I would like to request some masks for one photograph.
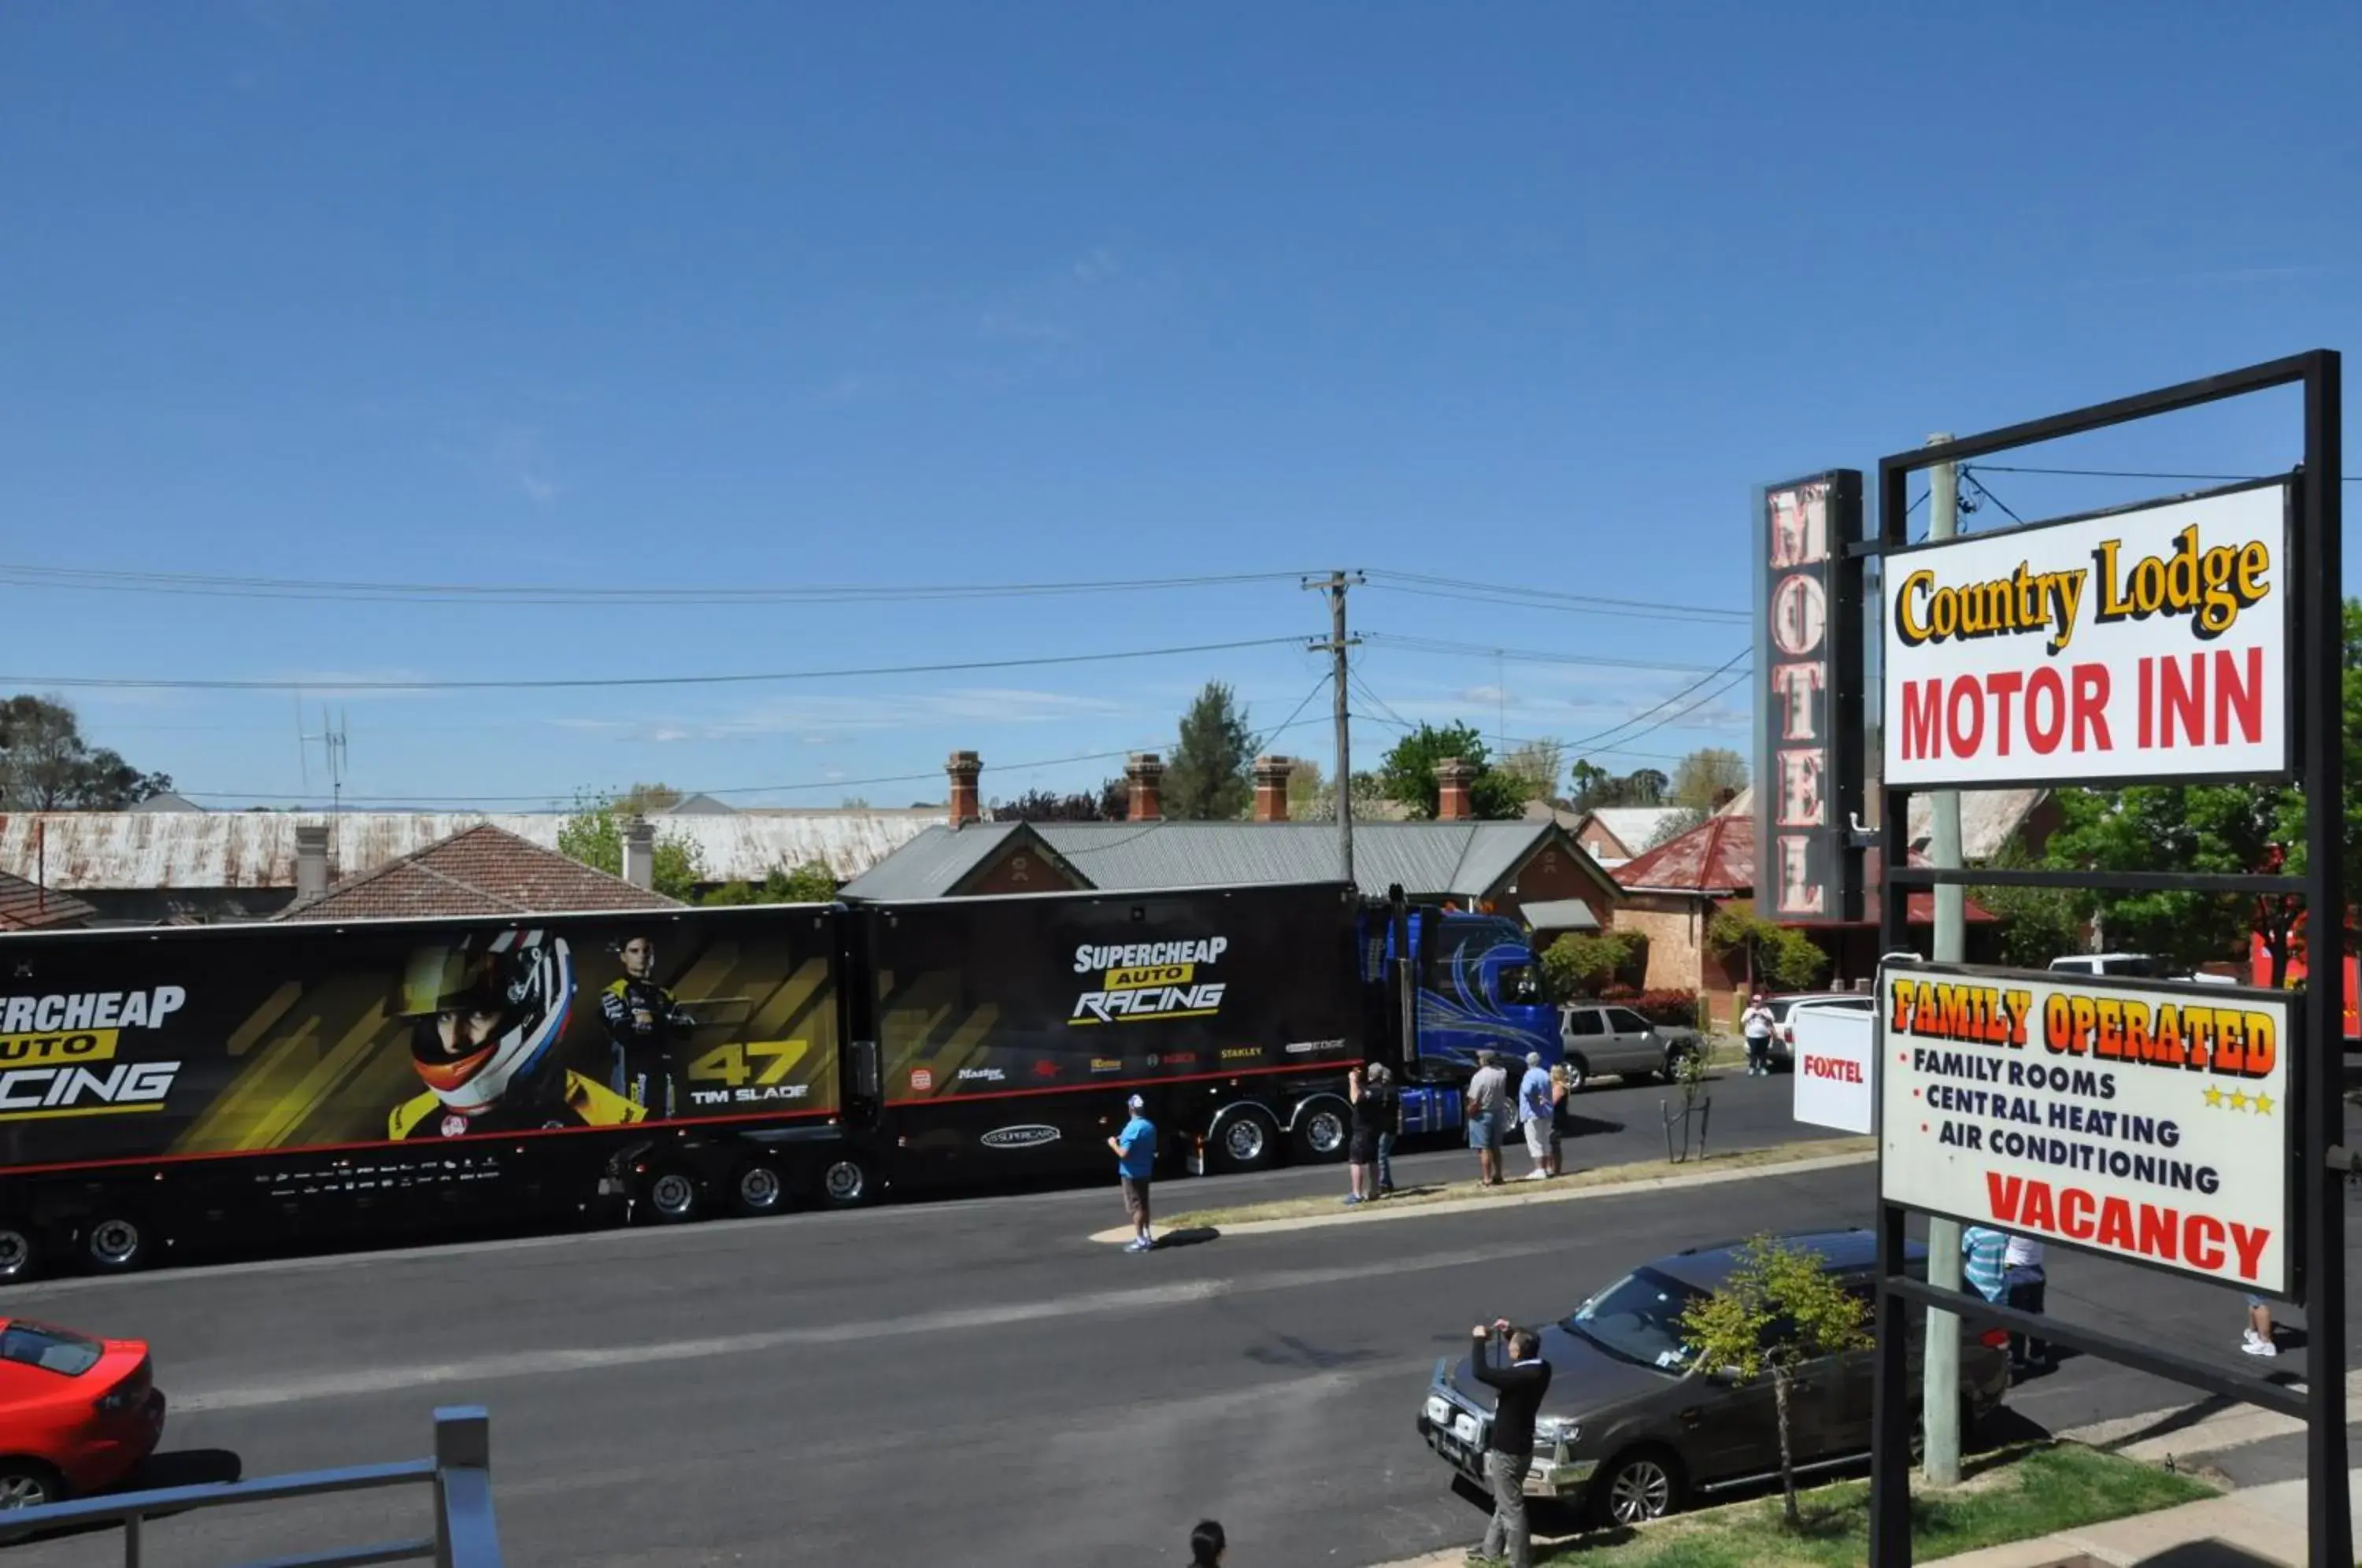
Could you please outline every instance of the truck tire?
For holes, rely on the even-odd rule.
[[[741,1216],[757,1217],[777,1212],[781,1206],[785,1194],[785,1183],[778,1168],[767,1161],[754,1161],[740,1168],[734,1187],[734,1208]]]
[[[1300,1111],[1290,1137],[1294,1160],[1299,1164],[1334,1164],[1346,1158],[1350,1136],[1350,1110],[1325,1099]]]
[[[140,1218],[127,1210],[111,1210],[99,1213],[83,1231],[82,1251],[84,1263],[95,1274],[127,1274],[145,1267],[152,1258],[153,1232]]]
[[[1210,1143],[1211,1167],[1223,1174],[1240,1174],[1268,1169],[1275,1163],[1280,1135],[1276,1121],[1258,1107],[1242,1109],[1225,1120]]]
[[[29,1224],[12,1219],[0,1219],[0,1284],[17,1283],[37,1277],[40,1262],[39,1247],[35,1231]]]
[[[844,1154],[828,1163],[822,1169],[820,1184],[821,1197],[826,1206],[833,1209],[849,1209],[858,1207],[868,1201],[871,1195],[872,1178],[864,1162],[852,1154]]]
[[[678,1167],[664,1167],[657,1170],[648,1182],[646,1191],[646,1200],[651,1213],[657,1222],[665,1224],[684,1223],[697,1217],[700,1206],[698,1183],[690,1173]]]

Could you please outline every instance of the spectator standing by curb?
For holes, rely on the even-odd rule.
[[[1391,1169],[1391,1156],[1395,1143],[1402,1130],[1404,1109],[1401,1090],[1394,1084],[1392,1071],[1381,1064],[1369,1069],[1370,1084],[1385,1098],[1383,1107],[1376,1116],[1380,1129],[1377,1139],[1376,1158],[1377,1193],[1382,1196],[1392,1195],[1395,1190]]]
[[[1550,1156],[1550,1132],[1552,1105],[1551,1075],[1543,1068],[1541,1056],[1539,1052],[1528,1054],[1526,1070],[1519,1083],[1517,1115],[1533,1166],[1524,1180],[1544,1180],[1551,1174]]]
[[[1740,1025],[1745,1043],[1749,1076],[1767,1076],[1770,1070],[1769,1053],[1774,1021],[1763,993],[1759,990],[1753,993],[1749,1005],[1742,1014]]]
[[[2005,1260],[2008,1237],[2003,1232],[1988,1227],[1970,1226],[1964,1229],[1961,1239],[1964,1285],[1990,1303],[2001,1303],[2005,1293]]]
[[[2278,1352],[2269,1304],[2260,1296],[2249,1295],[2246,1299],[2250,1324],[2244,1333],[2242,1348],[2245,1353],[2264,1358],[2277,1357]]]
[[[1570,1078],[1564,1064],[1561,1062],[1551,1067],[1551,1109],[1549,1147],[1549,1169],[1553,1177],[1563,1174],[1563,1141],[1573,1133],[1573,1118]]]
[[[1472,1369],[1475,1377],[1496,1390],[1496,1408],[1483,1466],[1496,1504],[1481,1549],[1481,1557],[1496,1561],[1505,1557],[1513,1568],[1530,1568],[1530,1536],[1523,1487],[1533,1452],[1535,1418],[1551,1382],[1551,1368],[1539,1354],[1539,1337],[1531,1331],[1513,1327],[1505,1320],[1473,1329]],[[1489,1341],[1505,1335],[1506,1365],[1493,1366]]]
[[[1375,1174],[1383,1092],[1373,1081],[1365,1081],[1365,1068],[1356,1066],[1349,1074],[1348,1083],[1351,1115],[1348,1152],[1349,1193],[1341,1201],[1350,1206],[1368,1201],[1376,1192]],[[1383,1067],[1366,1069],[1367,1078],[1384,1072]]]
[[[2008,1238],[2003,1263],[2007,1306],[2038,1316],[2044,1312],[2047,1280],[2042,1243],[2030,1238],[2013,1234]],[[2047,1368],[2050,1359],[2048,1342],[2013,1331],[2008,1338],[2013,1374],[2022,1375],[2037,1366]]]
[[[1500,1185],[1500,1152],[1508,1096],[1508,1079],[1496,1052],[1486,1048],[1478,1053],[1479,1068],[1469,1082],[1464,1101],[1469,1146],[1480,1154],[1480,1186]]]
[[[1150,1187],[1154,1166],[1156,1129],[1145,1117],[1143,1098],[1136,1094],[1128,1099],[1129,1120],[1119,1134],[1107,1142],[1118,1158],[1120,1177],[1127,1211],[1135,1227],[1135,1240],[1126,1246],[1127,1252],[1144,1253],[1153,1249],[1154,1242],[1151,1227]]]

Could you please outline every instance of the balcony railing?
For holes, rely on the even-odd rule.
[[[488,1413],[480,1407],[452,1407],[436,1410],[434,1458],[114,1495],[0,1513],[0,1544],[37,1532],[112,1526],[122,1528],[125,1568],[140,1568],[144,1529],[148,1520],[207,1509],[406,1485],[430,1486],[433,1494],[433,1536],[269,1559],[267,1568],[359,1568],[362,1565],[431,1561],[440,1568],[498,1568],[502,1562],[491,1496]]]

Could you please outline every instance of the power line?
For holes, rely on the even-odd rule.
[[[888,784],[940,780],[945,776],[939,768],[922,772],[861,778],[681,790],[684,797],[697,794],[723,797],[823,790],[834,791]],[[547,791],[532,794],[422,795],[346,793],[344,802],[397,805],[446,805],[456,809],[476,804],[533,804],[568,801],[580,792]],[[988,766],[996,772],[1018,773],[1046,767],[1128,757],[1137,751],[1154,748],[1158,742],[1126,748]],[[198,801],[326,801],[327,796],[259,790],[203,790],[176,789],[174,793]],[[1293,720],[1266,733],[1267,736],[1322,720]]]
[[[1677,755],[1649,752],[1620,746],[1588,747],[1590,755],[1617,756],[1654,760],[1677,762],[1684,759]],[[1420,727],[1396,716],[1390,718],[1356,710],[1352,716],[1363,722],[1383,724],[1408,733]],[[1568,743],[1546,737],[1505,736],[1500,738],[1515,745],[1556,745],[1564,748]]]
[[[1505,659],[1515,662],[1638,669],[1689,674],[1708,672],[1708,667],[1701,665],[1506,648],[1404,635],[1375,632],[1362,634],[1368,641],[1414,650]]]
[[[1588,747],[1614,736],[1643,720],[1677,703],[1683,698],[1729,671],[1742,660],[1751,658],[1752,649],[1743,649],[1721,665],[1687,687],[1621,723],[1589,737],[1569,743],[1571,748]],[[1727,690],[1751,674],[1751,670],[1742,670],[1721,690]],[[1682,712],[1685,712],[1694,711],[1702,702]],[[1651,729],[1662,726],[1654,724]]]
[[[1072,595],[1202,588],[1297,580],[1292,572],[1253,572],[1142,579],[977,584],[934,584],[588,587],[572,585],[480,584],[270,578],[0,563],[0,584],[90,591],[129,592],[301,601],[469,603],[504,605],[638,604],[700,605],[809,603],[862,603]]]
[[[1978,494],[1997,506],[2016,524],[2023,526],[2025,521],[1988,488],[1966,464],[1959,469],[1959,477],[1974,488]]]
[[[0,674],[0,682],[33,689],[185,690],[301,691],[401,691],[502,690],[620,689],[731,685],[937,673],[1087,664],[1301,644],[1297,636],[1279,636],[1163,647],[1067,655],[778,672],[635,677],[533,678],[472,679],[224,679],[140,677],[43,677]]]
[[[1482,603],[1523,605],[1528,607],[1577,609],[1595,613],[1628,618],[1708,622],[1717,624],[1749,622],[1753,613],[1705,606],[1679,605],[1469,580],[1424,574],[1374,570],[1368,574],[1374,585],[1410,594]]]

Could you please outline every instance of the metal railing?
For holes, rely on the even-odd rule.
[[[140,1568],[144,1527],[149,1519],[213,1508],[414,1485],[431,1486],[435,1497],[433,1536],[270,1559],[248,1568],[359,1568],[368,1564],[431,1561],[440,1568],[499,1568],[502,1562],[491,1487],[489,1416],[481,1407],[453,1407],[436,1409],[434,1458],[121,1494],[0,1513],[0,1543],[19,1540],[28,1533],[118,1525],[123,1529],[125,1568]]]

